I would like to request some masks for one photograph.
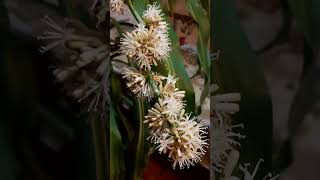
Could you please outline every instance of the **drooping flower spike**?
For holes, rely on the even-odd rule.
[[[172,75],[164,76],[152,71],[152,66],[156,66],[161,62],[167,59],[171,50],[171,44],[167,30],[168,30],[166,22],[165,22],[159,6],[156,3],[148,6],[142,17],[144,23],[140,23],[132,32],[127,32],[120,41],[121,48],[120,52],[124,54],[138,66],[139,70],[135,70],[126,68],[123,71],[123,76],[127,81],[128,88],[139,98],[146,96],[150,98],[157,96],[157,101],[152,108],[148,110],[144,123],[148,125],[150,134],[149,138],[150,142],[155,144],[159,152],[167,154],[169,159],[173,161],[173,169],[177,166],[181,168],[189,167],[200,161],[205,152],[208,145],[207,141],[206,128],[203,122],[197,122],[195,117],[185,113],[185,102],[183,99],[185,96],[185,91],[179,90],[176,86],[178,79]]]
[[[172,127],[167,127],[157,143],[155,143],[159,145],[157,147],[159,152],[162,153],[168,154],[169,159],[173,160],[173,168],[175,168],[178,164],[180,169],[187,168],[194,165],[194,164],[199,162],[206,151],[205,149],[208,144],[206,141],[206,130],[205,132],[206,127],[203,122],[196,122],[194,116],[192,119],[190,114],[184,114],[184,110],[178,118],[173,118],[169,120],[175,125]]]

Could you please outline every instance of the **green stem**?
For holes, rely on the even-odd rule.
[[[137,149],[140,149],[141,146],[143,146],[143,142],[142,141],[144,138],[144,126],[143,122],[144,116],[144,105],[143,101],[139,99],[138,101],[139,117],[139,131],[138,136]],[[136,157],[135,164],[135,168],[140,167],[140,163],[141,155],[140,151],[136,151],[135,159]],[[134,180],[139,180],[141,179],[141,175],[139,170],[135,170],[134,173]]]
[[[117,20],[111,17],[110,17],[112,24],[114,24],[120,36],[121,35],[124,33],[122,29],[120,24],[119,24]]]
[[[159,89],[156,84],[154,80],[150,79],[149,82],[149,83],[153,89],[155,93],[157,100],[159,98],[161,93],[160,93]]]
[[[108,163],[107,150],[106,127],[102,120],[92,113],[90,116],[90,123],[92,131],[92,135],[94,147],[95,160],[96,164],[96,176],[97,180],[104,180],[108,179],[107,174],[108,174],[107,161]]]
[[[126,0],[126,2],[131,12],[137,21],[138,23],[142,23],[143,21],[139,14],[138,13],[135,9],[131,0]]]

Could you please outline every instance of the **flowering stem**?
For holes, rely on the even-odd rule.
[[[126,2],[131,12],[137,21],[138,23],[142,23],[143,21],[139,14],[138,13],[135,9],[131,0],[126,0]]]
[[[137,147],[135,155],[135,164],[134,162],[135,168],[140,168],[141,166],[141,159],[143,159],[141,152],[144,148],[143,137],[144,139],[144,128],[143,124],[144,114],[144,104],[142,100],[138,100],[139,118],[139,127],[138,138]],[[141,176],[140,173],[140,171],[135,170],[134,173],[133,180],[139,180]]]
[[[159,98],[160,94],[159,88],[156,86],[158,85],[156,85],[154,80],[149,80],[149,82],[153,89],[155,93],[157,100]]]

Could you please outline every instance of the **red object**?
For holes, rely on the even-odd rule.
[[[145,180],[195,180],[193,179],[209,180],[210,173],[205,168],[198,164],[194,166],[187,169],[180,170],[177,166],[175,170],[174,168],[173,170],[171,162],[168,161],[164,156],[160,156],[156,155],[157,156],[151,156],[148,164],[144,171],[143,178]]]
[[[179,38],[180,46],[181,46],[185,44],[186,38],[185,37],[181,37]]]

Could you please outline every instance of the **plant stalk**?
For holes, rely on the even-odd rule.
[[[131,12],[137,21],[138,23],[142,23],[143,21],[139,14],[138,13],[135,9],[131,0],[126,0],[126,2]]]
[[[96,179],[99,180],[105,180],[110,179],[107,177],[108,171],[107,164],[108,160],[107,153],[107,144],[106,133],[107,135],[105,124],[104,124],[102,119],[98,118],[93,112],[90,116],[90,122],[92,133],[93,142],[96,166]]]

